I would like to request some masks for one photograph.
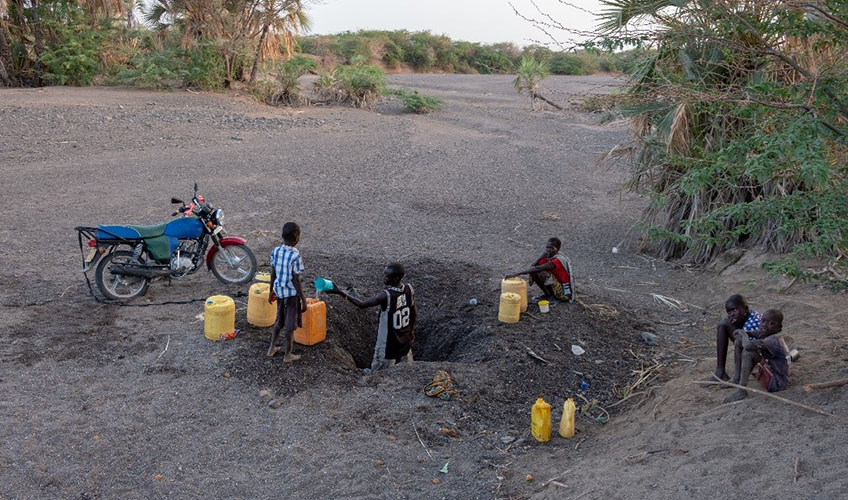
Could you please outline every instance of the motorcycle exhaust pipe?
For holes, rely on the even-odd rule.
[[[117,264],[110,267],[109,271],[113,274],[127,276],[150,278],[160,277],[170,275],[172,271],[168,268],[160,267],[144,267],[133,265]]]

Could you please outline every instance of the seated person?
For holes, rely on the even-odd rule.
[[[537,259],[534,266],[522,271],[507,274],[506,279],[525,274],[529,274],[531,286],[534,282],[542,291],[542,296],[535,299],[544,299],[555,298],[561,301],[574,302],[575,292],[570,260],[560,252],[561,244],[560,238],[552,237],[547,242],[544,253]]]
[[[716,366],[714,376],[719,379],[726,381],[730,379],[725,370],[728,344],[734,340],[734,332],[740,328],[749,333],[759,329],[761,316],[758,312],[749,309],[747,302],[744,297],[736,293],[726,300],[725,307],[727,315],[717,326],[716,342],[717,350]]]
[[[361,300],[335,287],[326,293],[340,295],[361,309],[380,305],[378,332],[371,368],[372,371],[388,367],[405,359],[411,360],[411,347],[414,340],[414,328],[416,317],[416,309],[414,299],[414,292],[410,284],[405,284],[401,281],[405,274],[403,266],[398,263],[390,263],[384,270],[385,277],[384,282],[387,288],[383,291],[365,300]]]
[[[737,330],[735,337],[735,373],[731,381],[745,387],[754,366],[760,367],[757,377],[768,392],[775,392],[784,390],[788,386],[789,368],[790,361],[786,346],[779,334],[782,330],[783,315],[779,310],[769,309],[762,316],[760,329],[749,333],[743,330]],[[741,400],[747,397],[747,390],[739,389],[724,400],[725,403]]]

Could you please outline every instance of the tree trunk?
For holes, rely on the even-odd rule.
[[[9,87],[13,86],[12,82],[7,72],[3,63],[2,59],[0,59],[0,86],[5,86]]]
[[[0,79],[8,86],[18,86],[17,77],[14,69],[12,57],[7,34],[8,32],[4,21],[0,18]]]
[[[42,80],[43,66],[40,58],[43,51],[43,45],[41,33],[40,19],[38,11],[38,0],[32,0],[32,7],[33,15],[32,19],[33,23],[34,43],[34,49],[36,58],[34,67],[35,71],[35,82],[36,86],[42,86]]]
[[[128,4],[126,12],[127,24],[127,29],[133,29],[135,22],[134,14],[133,10],[133,2],[129,1]]]
[[[552,101],[545,97],[541,94],[535,91],[533,95],[538,99],[541,100],[559,110],[563,110],[562,106]]]
[[[251,84],[254,82],[257,74],[259,61],[261,56],[262,48],[265,38],[270,27],[267,24],[263,26],[256,52],[256,56],[254,60],[248,83]]]

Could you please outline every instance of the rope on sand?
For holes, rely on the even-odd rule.
[[[836,415],[824,411],[823,410],[806,405],[775,395],[771,393],[756,389],[750,388],[724,381],[718,380],[716,381],[694,381],[691,383],[706,385],[723,385],[749,391],[769,397],[785,403],[805,409],[822,415],[832,417]]]

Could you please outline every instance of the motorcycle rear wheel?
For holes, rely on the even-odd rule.
[[[211,270],[218,280],[226,284],[244,284],[250,282],[254,277],[257,268],[256,259],[250,248],[245,245],[231,245],[223,248],[216,252],[211,261]]]
[[[121,301],[128,300],[145,294],[149,286],[150,278],[112,274],[109,269],[112,264],[130,264],[134,252],[122,250],[118,250],[106,255],[97,266],[95,273],[95,279],[98,289],[107,299]]]

